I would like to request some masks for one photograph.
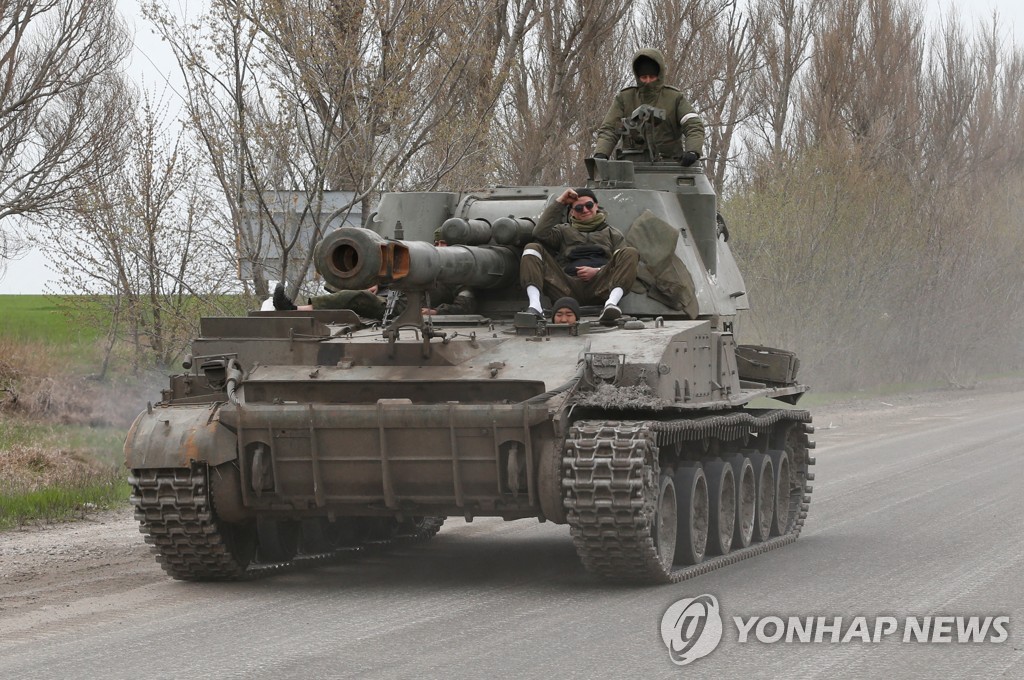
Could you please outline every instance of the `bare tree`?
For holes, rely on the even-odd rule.
[[[17,234],[12,231],[4,231],[0,230],[0,279],[4,277],[9,262],[19,258],[24,255],[28,248],[28,243]]]
[[[795,150],[789,137],[791,131],[799,77],[811,55],[811,41],[812,31],[821,11],[822,0],[757,0],[753,7],[755,39],[758,44],[758,59],[760,67],[752,78],[751,91],[755,114],[751,125],[753,139],[746,149],[755,156],[767,161],[769,168],[777,166],[780,161]]]
[[[464,50],[466,37],[494,24],[490,11],[467,16],[465,0],[433,0],[415,5],[399,0],[357,1],[217,0],[195,31],[153,4],[147,8],[162,35],[171,43],[187,82],[190,122],[206,148],[214,172],[226,197],[243,255],[258,263],[267,239],[274,242],[282,256],[282,275],[294,296],[306,275],[314,244],[332,219],[356,206],[365,206],[384,188],[436,187],[464,156],[477,150],[489,122],[485,117],[459,119],[471,97],[459,96],[470,83],[485,111],[497,85],[488,81],[508,70],[507,59],[496,70],[488,51]],[[300,221],[309,234],[307,238],[273,211],[273,196],[280,191],[297,191],[302,195]],[[324,193],[333,190],[351,191],[348,204],[324,209]],[[256,268],[252,282],[258,295],[266,294],[266,276]],[[430,153],[438,163],[415,163],[415,158]],[[259,224],[255,233],[242,227],[246,224]]]
[[[258,142],[249,145],[246,132],[249,122],[247,114],[253,102],[259,102],[264,98],[262,85],[253,75],[257,51],[254,35],[239,11],[232,11],[220,3],[214,3],[209,14],[197,22],[186,22],[172,14],[159,2],[143,4],[143,10],[157,31],[173,50],[184,78],[186,125],[205,150],[208,170],[220,187],[226,222],[231,225],[240,260],[253,261],[252,283],[257,295],[264,298],[268,293],[267,276],[260,266],[263,260],[260,254],[268,235],[262,219],[247,220],[261,212],[248,207],[246,196],[264,183],[260,180],[254,182],[246,173],[256,165],[246,158],[271,146]],[[216,25],[219,30],[203,32],[203,26]],[[245,228],[248,223],[255,224],[255,229]]]
[[[956,16],[948,18],[932,47],[926,96],[926,125],[930,133],[923,140],[924,158],[932,173],[958,172],[959,163],[951,166],[950,159],[962,159],[966,158],[968,122],[975,103],[978,85],[978,74],[970,48],[966,29]]]
[[[116,151],[110,134],[123,127],[125,111],[119,102],[128,95],[116,72],[131,46],[112,0],[2,0],[0,6],[0,183],[0,267],[10,256],[18,238],[10,233],[13,218],[45,215],[68,205],[68,197],[88,186],[100,172],[100,178],[113,170]]]
[[[802,94],[804,121],[801,140],[803,146],[855,144],[863,154],[861,162],[894,164],[906,167],[912,166],[920,152],[917,132],[921,122],[921,101],[924,53],[921,19],[915,8],[904,0],[826,0],[822,22],[815,38],[816,48]]]
[[[467,71],[459,83],[440,96],[451,101],[442,106],[451,113],[437,128],[430,145],[410,163],[408,184],[424,189],[437,188],[462,189],[509,181],[503,160],[508,156],[501,132],[501,122],[496,122],[496,106],[517,63],[522,45],[539,20],[537,0],[464,0],[462,9],[444,29],[434,48],[440,55],[453,50],[467,53]]]
[[[144,97],[136,120],[120,132],[128,142],[117,171],[74,196],[74,207],[44,223],[46,249],[61,277],[60,293],[91,298],[91,305],[77,305],[79,313],[98,313],[97,319],[109,319],[104,370],[117,343],[126,339],[132,349],[131,360],[134,370],[151,362],[164,367],[180,354],[195,333],[198,313],[218,307],[232,286],[228,252],[221,245],[231,239],[213,218],[214,210],[203,190],[204,179],[197,171],[198,165],[179,137],[166,132],[164,108]]]
[[[505,181],[532,184],[561,184],[572,180],[578,182],[582,158],[591,152],[593,132],[597,129],[615,92],[620,88],[621,65],[629,56],[618,53],[620,23],[629,8],[626,0],[594,0],[570,2],[538,0],[539,18],[535,28],[520,48],[495,131],[503,146],[499,158],[505,169]]]
[[[964,121],[966,147],[964,155],[972,168],[988,177],[1002,177],[1008,172],[1020,170],[1024,165],[1024,114],[1021,88],[1024,83],[1024,51],[1021,47],[1008,45],[1006,39],[1002,37],[1002,26],[997,15],[988,23],[979,25],[976,35],[974,57],[978,88],[974,107]]]

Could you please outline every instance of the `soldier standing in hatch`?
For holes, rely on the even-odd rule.
[[[615,148],[622,126],[621,119],[630,116],[638,106],[647,104],[666,111],[666,120],[655,126],[654,131],[655,142],[658,152],[664,157],[678,160],[683,166],[690,167],[701,157],[705,136],[704,124],[690,103],[679,90],[663,83],[664,67],[664,57],[658,49],[641,49],[633,57],[632,68],[637,80],[637,86],[624,88],[616,96],[598,132],[598,139],[593,157],[607,159]]]

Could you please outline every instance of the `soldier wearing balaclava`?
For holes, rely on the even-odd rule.
[[[664,84],[664,57],[658,49],[641,49],[633,56],[632,69],[638,85],[622,89],[616,96],[598,131],[598,138],[594,154],[594,158],[608,158],[616,146],[622,127],[622,118],[629,117],[640,104],[649,104],[666,112],[666,120],[654,127],[654,140],[657,150],[663,157],[677,160],[684,166],[690,166],[701,157],[705,137],[704,124],[690,103],[678,89]]]

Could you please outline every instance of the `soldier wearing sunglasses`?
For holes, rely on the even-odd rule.
[[[542,212],[533,231],[536,241],[525,246],[521,260],[520,279],[529,299],[528,311],[543,319],[541,292],[550,298],[573,297],[583,305],[603,304],[600,321],[611,324],[622,315],[618,303],[635,280],[639,258],[636,249],[625,245],[624,235],[608,223],[593,191],[587,188],[566,190]]]

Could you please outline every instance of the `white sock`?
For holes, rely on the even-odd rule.
[[[612,289],[606,302],[604,306],[613,305],[617,305],[625,293],[621,287],[617,287]]]
[[[540,311],[542,308],[540,297],[540,291],[535,285],[528,285],[526,289],[529,300],[529,307]]]

